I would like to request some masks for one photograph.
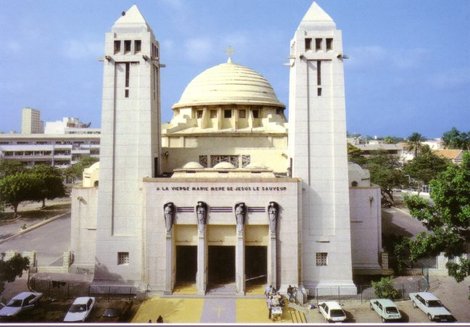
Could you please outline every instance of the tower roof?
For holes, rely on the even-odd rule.
[[[123,11],[121,17],[117,19],[113,26],[113,31],[119,30],[134,31],[140,31],[142,30],[151,31],[150,27],[136,5],[134,5],[126,11]]]
[[[300,24],[314,24],[316,25],[335,28],[335,24],[332,18],[315,2],[314,1],[304,16]]]

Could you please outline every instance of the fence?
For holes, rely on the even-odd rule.
[[[343,300],[353,300],[368,301],[371,299],[378,297],[375,292],[371,284],[365,284],[361,285],[357,285],[357,295],[342,294],[340,286],[327,288],[316,288],[309,291],[309,298],[314,299],[318,302],[328,300],[342,301]],[[429,284],[425,277],[420,276],[419,278],[412,278],[408,281],[394,282],[394,288],[398,290],[399,294],[399,299],[405,299],[409,298],[409,293],[424,291],[429,288]]]
[[[66,299],[81,296],[93,296],[106,297],[108,298],[117,296],[122,297],[133,297],[137,295],[137,288],[129,285],[94,285],[84,281],[58,281],[47,279],[39,279],[33,277],[30,281],[30,286],[33,290],[44,293],[44,296],[51,298],[62,299]]]

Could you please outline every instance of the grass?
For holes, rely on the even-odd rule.
[[[18,214],[16,218],[17,219],[19,218],[23,220],[34,219],[47,219],[70,211],[71,207],[70,202],[66,203],[60,203],[48,205],[46,200],[46,205],[44,208],[40,208],[41,202],[30,202],[25,204],[18,209]],[[11,208],[6,208],[6,212],[0,212],[0,221],[7,221],[15,219],[14,214]]]

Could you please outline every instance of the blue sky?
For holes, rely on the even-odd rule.
[[[233,61],[249,67],[265,76],[271,83],[280,101],[288,105],[288,68],[285,64],[289,54],[289,43],[301,19],[311,4],[312,0],[134,0],[67,1],[51,0],[0,0],[0,131],[20,130],[21,108],[27,106],[40,109],[43,121],[54,121],[66,116],[77,117],[95,127],[100,127],[102,64],[96,59],[103,55],[104,33],[109,31],[121,12],[136,3],[160,42],[162,62],[167,65],[162,71],[162,100],[163,122],[171,119],[171,106],[178,100],[186,85],[199,73],[210,67],[226,61],[225,49],[231,45],[235,50]],[[438,0],[318,0],[319,5],[335,20],[337,27],[343,31],[344,52],[350,57],[345,62],[347,128],[349,132],[382,136],[392,135],[405,137],[416,131],[427,137],[438,137],[454,126],[463,131],[470,131],[470,0]]]

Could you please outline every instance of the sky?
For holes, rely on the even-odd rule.
[[[84,122],[91,122],[93,127],[100,127],[103,65],[98,59],[104,55],[104,35],[125,10],[136,4],[151,27],[160,45],[161,62],[167,66],[161,71],[162,121],[167,123],[172,117],[171,106],[178,101],[187,84],[202,71],[227,61],[226,48],[234,48],[233,61],[259,72],[271,83],[280,101],[288,106],[289,67],[283,64],[288,62],[290,40],[312,1],[308,0],[91,0],[71,1],[49,0],[0,0],[0,132],[21,131],[21,108],[28,107],[40,109],[42,121],[55,121],[67,117],[77,117]],[[470,0],[317,0],[318,4],[334,19],[338,29],[343,31],[343,51],[349,58],[344,65],[345,73],[347,132],[373,136],[393,136],[406,137],[417,131],[427,138],[439,137],[454,126],[461,131],[470,131]]]

